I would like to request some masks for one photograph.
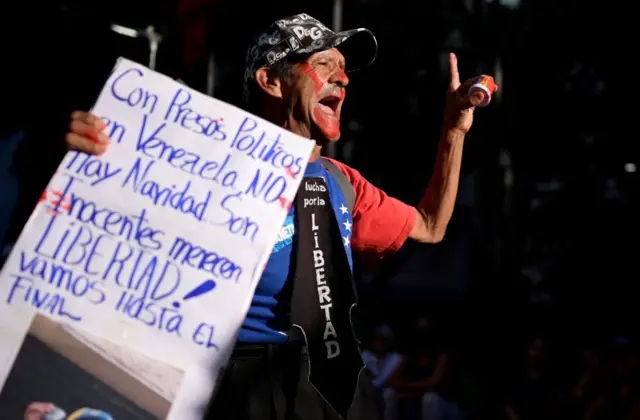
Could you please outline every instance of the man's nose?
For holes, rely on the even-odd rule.
[[[343,68],[337,68],[332,74],[330,78],[329,82],[337,85],[340,87],[345,87],[349,84],[349,79],[346,74]]]

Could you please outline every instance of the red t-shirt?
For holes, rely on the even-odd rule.
[[[405,242],[414,226],[417,215],[417,209],[389,196],[383,191],[376,187],[368,181],[356,170],[340,162],[330,159],[344,174],[351,183],[355,193],[355,202],[353,212],[354,229],[351,244],[354,250],[366,253],[387,254],[398,250]]]

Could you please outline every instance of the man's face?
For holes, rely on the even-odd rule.
[[[291,78],[283,90],[285,101],[288,105],[290,117],[307,130],[309,135],[321,145],[327,141],[337,141],[340,137],[340,115],[345,96],[345,88],[349,81],[345,73],[345,60],[342,54],[335,48],[313,54],[303,62],[296,64],[293,70]]]

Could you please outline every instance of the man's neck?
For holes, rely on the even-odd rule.
[[[300,123],[289,115],[283,119],[281,113],[279,118],[274,114],[264,113],[263,117],[275,124],[302,137],[312,139],[311,129],[306,125]],[[317,161],[321,156],[321,146],[316,144],[312,151],[309,161],[312,162]]]
[[[315,145],[311,154],[309,161],[312,162],[317,161],[321,156],[321,146]]]
[[[279,124],[284,128],[302,137],[308,138],[313,140],[310,129],[304,125],[300,124],[295,120],[290,118],[283,123]],[[316,144],[312,151],[309,161],[312,162],[317,161],[321,156],[321,146]]]

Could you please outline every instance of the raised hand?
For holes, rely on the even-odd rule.
[[[447,91],[446,102],[444,116],[444,128],[459,130],[466,134],[470,129],[472,125],[475,106],[479,104],[483,99],[481,95],[468,97],[469,89],[473,83],[473,79],[469,79],[461,84],[459,75],[457,58],[455,54],[449,53],[449,85]]]

